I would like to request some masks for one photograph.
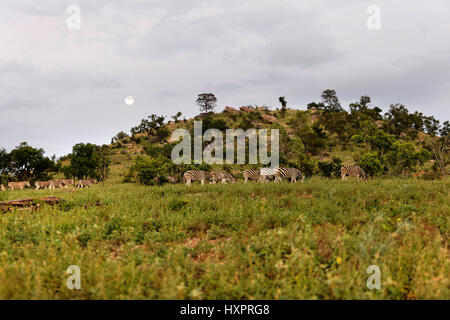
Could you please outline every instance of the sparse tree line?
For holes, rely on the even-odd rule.
[[[101,146],[81,143],[74,146],[71,154],[56,160],[55,156],[49,158],[44,156],[44,150],[34,148],[23,142],[9,153],[3,148],[0,149],[0,189],[4,190],[8,188],[9,190],[28,188],[33,186],[37,189],[53,189],[65,187],[72,185],[78,188],[88,187],[97,182],[105,180],[109,173],[110,160],[109,158],[110,152],[109,147],[105,145]],[[54,173],[60,173],[64,175],[66,179],[52,179]]]
[[[202,132],[212,128],[224,131],[229,128],[240,128],[246,130],[252,128],[277,128],[280,132],[280,165],[289,168],[296,168],[308,177],[318,173],[325,177],[339,177],[343,166],[348,163],[348,159],[344,162],[338,155],[334,154],[336,150],[352,151],[353,163],[361,167],[368,176],[393,176],[414,174],[418,167],[432,160],[433,164],[426,172],[422,171],[424,177],[434,179],[448,174],[449,156],[449,121],[441,123],[432,116],[426,116],[418,112],[411,113],[402,104],[393,104],[383,116],[380,107],[370,107],[371,98],[363,95],[359,100],[349,105],[349,110],[344,110],[334,90],[325,90],[321,96],[321,101],[308,103],[306,111],[288,109],[287,99],[283,96],[278,99],[282,109],[271,110],[267,107],[241,107],[245,112],[228,112],[216,114],[217,98],[211,93],[201,93],[195,101],[201,113],[195,118],[202,121]],[[193,131],[192,121],[180,120],[182,115],[179,111],[168,123],[166,117],[153,114],[131,129],[130,135],[122,131],[112,138],[111,146],[82,143],[73,146],[72,153],[58,160],[44,156],[44,150],[33,148],[24,142],[10,152],[0,148],[0,184],[4,186],[11,182],[29,181],[33,183],[51,181],[53,173],[62,173],[66,179],[77,180],[95,179],[103,182],[109,174],[111,149],[122,148],[131,142],[142,146],[142,155],[135,158],[125,177],[124,182],[134,182],[150,185],[157,185],[169,182],[182,182],[185,171],[194,170],[212,171],[211,166],[205,164],[197,165],[174,165],[171,160],[171,153],[174,143],[168,141],[172,129],[181,127]],[[224,171],[230,173],[230,167],[225,165]],[[241,166],[241,171],[248,168]]]

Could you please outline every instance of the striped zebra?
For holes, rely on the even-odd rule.
[[[228,182],[235,183],[236,181],[236,180],[230,173],[217,171],[214,171],[209,174],[210,183],[213,184],[214,184],[220,181],[224,184]]]
[[[354,165],[346,165],[341,168],[341,178],[342,180],[346,180],[346,176],[356,176],[358,179],[359,182],[360,178],[364,179],[365,181],[367,178],[367,176],[363,169],[361,167]]]
[[[277,167],[273,168],[261,168],[260,170],[260,174],[261,176],[260,181],[265,182],[268,180],[266,179],[271,179],[275,177],[275,175],[277,172],[279,168]]]
[[[282,178],[289,179],[290,179],[291,183],[297,182],[297,178],[300,178],[302,183],[304,182],[304,177],[298,169],[294,168],[288,168],[280,167],[275,174],[275,182],[281,182]]]
[[[204,185],[205,180],[209,178],[210,174],[206,172],[201,170],[188,170],[188,171],[184,173],[184,180],[186,181],[186,185],[191,185],[191,181],[201,181],[201,184]]]
[[[247,183],[248,180],[259,181],[261,177],[260,172],[260,170],[245,170],[243,171],[244,183]]]

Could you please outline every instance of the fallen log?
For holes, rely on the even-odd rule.
[[[0,203],[0,211],[11,211],[17,208],[20,209],[36,209],[40,207],[40,203],[44,203],[46,204],[53,205],[59,203],[64,200],[60,198],[59,198],[51,196],[50,197],[38,198],[22,199],[18,200],[2,201]]]

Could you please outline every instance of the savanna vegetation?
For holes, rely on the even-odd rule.
[[[211,93],[200,94],[196,101],[201,113],[194,119],[185,119],[180,112],[168,120],[165,116],[151,115],[127,133],[122,131],[113,137],[110,145],[76,144],[69,155],[59,158],[45,157],[43,149],[36,149],[25,143],[10,151],[0,149],[0,179],[5,186],[9,181],[58,179],[64,177],[77,179],[94,178],[104,182],[85,189],[29,190],[0,191],[0,201],[55,195],[65,200],[56,206],[43,205],[37,210],[16,210],[0,213],[0,299],[450,299],[449,270],[449,121],[441,123],[433,117],[410,111],[403,105],[393,103],[384,115],[379,107],[370,107],[370,97],[364,96],[344,110],[334,90],[325,90],[319,102],[312,102],[301,110],[290,109],[287,97],[279,97],[280,108],[261,106],[228,107],[216,114],[217,98]],[[170,138],[174,129],[183,128],[193,132],[194,120],[203,120],[203,132],[212,127],[223,131],[229,128],[276,128],[280,130],[280,165],[298,168],[308,177],[303,184],[243,183],[186,187],[180,183],[183,172],[192,169],[228,171],[239,179],[242,169],[262,167],[259,165],[174,165],[170,158],[172,147],[178,143]],[[340,166],[358,163],[370,177],[366,182],[338,180]],[[75,264],[81,268],[81,290],[68,290],[66,268]],[[381,269],[381,290],[368,290],[366,268],[375,264]]]

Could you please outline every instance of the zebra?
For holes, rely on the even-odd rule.
[[[95,184],[99,182],[95,179],[80,179],[82,180],[78,180],[77,184],[77,188],[91,187],[94,183]]]
[[[11,190],[19,189],[22,190],[26,187],[32,188],[29,181],[22,181],[20,182],[12,182],[8,183],[8,188]]]
[[[249,180],[259,181],[261,179],[260,170],[244,170],[243,172],[244,182],[245,184]]]
[[[363,169],[360,167],[356,165],[346,165],[341,168],[341,178],[343,181],[347,179],[346,178],[347,175],[352,176],[356,176],[358,179],[359,182],[360,178],[364,179],[362,180],[367,180],[367,176]]]
[[[275,174],[275,182],[281,182],[283,178],[290,179],[291,183],[297,182],[297,178],[301,178],[301,183],[305,182],[304,181],[304,177],[300,171],[301,170],[299,170],[295,168],[288,168],[280,167]]]
[[[191,181],[201,181],[201,184],[204,185],[205,180],[209,178],[210,176],[210,174],[204,171],[200,170],[188,170],[188,171],[184,173],[184,180],[186,181],[186,185],[190,185],[191,183]]]
[[[268,180],[266,180],[267,178],[271,179],[275,177],[275,175],[277,172],[279,168],[277,167],[273,168],[264,168],[260,169],[260,177],[259,181],[265,182]]]
[[[236,180],[230,173],[217,171],[214,171],[209,174],[210,182],[212,184],[214,184],[220,181],[224,184],[227,182],[235,183],[236,181]]]
[[[51,188],[52,182],[53,181],[36,181],[34,182],[35,190],[42,189],[40,188],[44,189]]]

